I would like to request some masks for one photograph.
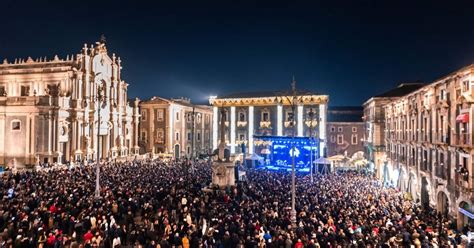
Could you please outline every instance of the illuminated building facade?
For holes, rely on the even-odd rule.
[[[387,158],[386,179],[403,191],[408,193],[415,199],[419,199],[423,205],[435,206],[438,211],[457,217],[459,228],[468,223],[468,216],[472,216],[474,177],[473,157],[474,153],[472,131],[474,127],[472,119],[474,112],[474,65],[470,65],[433,82],[419,89],[385,105],[385,137]]]
[[[362,140],[363,140],[365,128],[365,124],[362,119],[363,111],[362,107],[343,106],[341,107],[328,107],[328,119],[327,125],[328,139],[327,143],[328,151],[328,157],[336,155],[344,155],[350,158],[356,153],[364,153],[364,148]]]
[[[80,53],[61,59],[57,56],[52,59],[40,58],[35,60],[30,57],[9,62],[6,58],[0,66],[0,164],[14,167],[26,165],[33,165],[39,162],[60,163],[85,159],[96,159],[98,146],[101,158],[123,158],[138,153],[138,100],[128,103],[127,96],[128,85],[121,77],[121,59],[114,54],[110,56],[106,49],[105,39],[92,46],[85,45]],[[100,110],[100,123],[98,123],[98,114]],[[98,100],[99,90],[102,98]]]
[[[295,113],[293,113],[292,102],[293,96],[290,94],[266,92],[250,92],[233,94],[223,96],[211,97],[209,101],[213,109],[213,128],[212,137],[214,150],[218,147],[218,142],[220,139],[219,121],[222,115],[224,115],[225,125],[225,141],[232,154],[241,153],[242,143],[247,148],[246,153],[251,154],[260,152],[255,150],[254,136],[292,136],[294,128],[291,121],[293,117],[296,127],[296,137],[309,137],[311,136],[320,141],[320,156],[324,155],[326,148],[326,120],[327,104],[330,97],[321,94],[297,92],[296,99]]]
[[[209,154],[211,147],[211,142],[212,120],[213,112],[211,106],[197,105],[192,104],[190,100],[185,98],[173,99],[167,99],[159,97],[154,97],[149,100],[140,102],[141,119],[140,124],[140,142],[141,153],[148,153],[152,155],[163,153],[171,154],[176,158],[196,156],[200,154]]]
[[[425,84],[418,82],[414,83],[405,83],[401,84],[397,87],[386,92],[373,97],[368,100],[363,104],[364,112],[363,118],[365,125],[364,145],[366,152],[366,156],[370,162],[370,167],[375,169],[376,175],[379,179],[383,177],[383,170],[386,159],[385,144],[385,111],[384,106],[389,103],[422,87]]]

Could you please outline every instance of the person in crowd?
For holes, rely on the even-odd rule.
[[[296,201],[296,222],[291,222],[291,177],[290,173],[250,169],[246,173],[246,180],[239,183],[234,187],[221,190],[210,186],[211,170],[206,161],[190,161],[175,160],[168,162],[147,159],[130,162],[101,163],[100,198],[95,198],[95,163],[91,161],[86,165],[78,161],[68,168],[58,166],[31,172],[20,172],[6,176],[0,182],[0,194],[4,197],[0,204],[0,247],[162,247],[230,247],[282,247],[286,248],[317,247],[451,247],[465,244],[467,235],[456,231],[453,221],[405,198],[402,193],[393,188],[387,188],[371,176],[356,172],[347,172],[325,175],[316,175],[313,184],[306,174],[297,174]]]

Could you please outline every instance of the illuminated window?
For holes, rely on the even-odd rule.
[[[351,136],[352,140],[352,144],[355,145],[359,144],[358,143],[357,137],[358,138],[357,134],[352,134],[352,138]]]
[[[163,109],[157,109],[156,111],[157,121],[163,121],[164,117],[164,113]]]

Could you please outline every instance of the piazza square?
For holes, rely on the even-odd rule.
[[[199,248],[406,247],[474,247],[474,121],[474,74],[471,14],[451,11],[456,6],[451,3],[427,7],[416,1],[410,4],[348,2],[338,3],[245,3],[120,3],[85,1],[78,6],[68,2],[56,4],[27,1],[28,8],[13,2],[6,4],[6,18],[11,22],[0,41],[0,247],[74,248],[87,247]],[[34,9],[42,9],[44,16],[39,18],[31,14]],[[69,13],[63,23],[58,20],[59,13]],[[474,9],[468,2],[462,9]]]

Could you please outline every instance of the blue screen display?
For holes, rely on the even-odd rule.
[[[295,161],[296,167],[309,167],[310,165],[311,148],[313,152],[313,159],[319,157],[318,148],[317,142],[313,142],[313,146],[308,139],[300,139],[293,141],[289,138],[284,139],[277,139],[273,140],[272,147],[272,152],[271,161],[272,165],[276,166],[285,167],[291,167],[292,161],[292,156],[295,155]],[[295,145],[293,153],[292,144],[294,142]]]

